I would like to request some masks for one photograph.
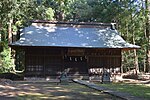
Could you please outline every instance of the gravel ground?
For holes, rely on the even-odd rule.
[[[105,94],[99,91],[94,90],[84,86],[74,83],[70,83],[67,85],[60,85],[62,84],[57,85],[57,83],[50,83],[46,82],[40,83],[34,83],[28,82],[30,83],[21,83],[5,84],[1,84],[0,82],[0,100],[120,100],[122,99],[106,94]]]

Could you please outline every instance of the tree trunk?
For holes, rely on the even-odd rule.
[[[63,21],[64,19],[64,12],[63,8],[64,4],[64,1],[59,0],[58,3],[59,3],[59,7],[58,18],[59,21]]]
[[[138,59],[137,50],[135,49],[133,50],[134,58],[134,65],[136,76],[139,72],[139,70]],[[133,25],[131,32],[132,30],[132,39],[134,46],[135,44],[135,37],[136,39],[135,35],[135,31],[134,33],[135,28],[135,24],[134,26],[132,16],[131,14],[131,22]]]
[[[138,62],[138,58],[136,49],[134,49],[134,63],[136,75],[139,73],[139,67]]]
[[[65,20],[64,19],[64,11],[60,11],[58,16],[59,16],[58,20],[61,21]]]
[[[138,59],[137,50],[135,49],[133,50],[134,56],[134,64],[136,76],[139,72],[139,70]],[[135,36],[133,31],[133,42],[135,46]]]
[[[12,43],[12,24],[13,20],[11,19],[9,20],[8,31],[8,43]]]
[[[143,72],[146,72],[146,68],[145,59],[143,59],[143,64],[144,62],[143,68]]]
[[[145,0],[146,8],[146,31],[147,43],[147,47],[146,50],[147,48],[146,52],[147,50],[146,54],[147,52],[146,59],[146,72],[150,72],[150,0]]]

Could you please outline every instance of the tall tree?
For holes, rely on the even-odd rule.
[[[146,8],[146,31],[147,43],[147,47],[146,50],[147,48],[146,52],[147,50],[146,64],[146,72],[150,72],[150,0],[145,0]]]
[[[0,43],[1,48],[3,48],[3,50],[4,51],[0,52],[1,65],[0,68],[0,72],[14,71],[14,67],[12,63],[13,60],[10,54],[11,54],[11,50],[9,49],[8,44],[12,42],[13,38],[12,40],[13,33],[16,33],[18,27],[22,27],[25,26],[28,21],[33,20],[43,19],[48,20],[52,20],[54,15],[53,11],[54,10],[50,8],[52,7],[48,7],[42,4],[43,5],[38,4],[35,0],[1,0],[0,3],[0,24],[1,26],[0,33],[2,36]],[[46,0],[40,2],[42,2],[42,3]]]

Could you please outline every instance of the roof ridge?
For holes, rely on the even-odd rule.
[[[54,21],[40,20],[32,20],[29,22],[34,23],[44,23],[57,24],[67,24],[80,25],[94,25],[107,26],[112,26],[112,24],[117,24],[115,23],[107,23],[93,22],[80,22],[66,21]]]

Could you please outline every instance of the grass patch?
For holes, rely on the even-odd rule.
[[[108,87],[108,88],[123,92],[126,92],[131,94],[135,96],[142,97],[146,99],[150,99],[150,86],[148,86],[144,84],[135,84],[121,83],[112,83],[110,84],[99,84],[97,85]]]

